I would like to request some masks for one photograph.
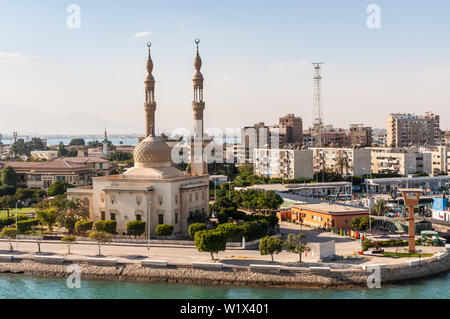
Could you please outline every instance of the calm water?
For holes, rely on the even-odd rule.
[[[56,298],[60,299],[69,298],[77,299],[112,298],[125,298],[129,299],[140,298],[152,299],[171,298],[177,299],[194,298],[228,298],[232,299],[247,298],[306,299],[337,298],[365,299],[376,298],[398,298],[403,299],[426,298],[441,298],[450,299],[450,272],[443,276],[406,285],[388,286],[377,289],[356,289],[352,290],[342,289],[304,289],[298,290],[271,288],[248,288],[217,286],[201,286],[177,284],[166,284],[112,281],[82,280],[80,289],[69,289],[66,285],[66,280],[62,278],[38,278],[19,275],[0,274],[0,299],[15,298],[23,298],[27,299],[36,298]]]

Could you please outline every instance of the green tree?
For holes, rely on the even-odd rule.
[[[41,189],[38,189],[34,191],[34,198],[38,199],[39,200],[43,199],[46,195],[47,197],[47,192],[45,190]]]
[[[7,217],[11,216],[10,215],[10,209],[12,209],[15,205],[16,202],[13,196],[9,195],[4,196],[0,197],[0,209],[3,209],[7,211]]]
[[[86,144],[84,140],[85,139],[79,138],[74,138],[73,140],[72,138],[68,145],[69,146],[85,146]]]
[[[103,231],[94,231],[89,234],[89,238],[96,241],[98,246],[98,255],[101,256],[101,245],[112,241],[111,235]]]
[[[11,241],[11,239],[15,239],[16,238],[18,234],[18,230],[15,228],[4,228],[0,233],[0,237],[9,239],[8,240],[9,246],[10,246],[9,250],[12,251],[13,251],[13,247]]]
[[[68,250],[68,255],[72,254],[70,252],[71,245],[75,243],[76,241],[76,237],[72,235],[68,235],[70,236],[65,236],[61,238],[61,240],[62,242],[67,244]]]
[[[37,217],[41,222],[43,224],[47,225],[49,231],[53,231],[53,226],[56,222],[59,214],[58,209],[55,207],[51,207],[49,208],[37,210]]]
[[[259,244],[259,251],[261,255],[271,255],[271,260],[273,263],[274,259],[272,255],[280,253],[282,250],[282,242],[280,239],[272,237],[267,236],[262,238],[261,237]]]
[[[136,238],[141,235],[145,232],[145,228],[146,224],[144,221],[136,220],[135,221],[131,221],[127,222],[126,227],[129,234],[130,235],[134,235],[135,237]]]
[[[188,231],[190,238],[193,239],[195,238],[195,233],[199,231],[206,230],[207,228],[206,224],[202,223],[194,223],[189,226]]]
[[[57,181],[53,183],[49,186],[48,193],[50,196],[63,195],[66,193],[67,189],[72,187],[74,186],[64,181]]]
[[[67,149],[66,149],[64,144],[61,142],[60,142],[57,148],[58,153],[58,157],[62,157],[67,155],[68,153]]]
[[[16,200],[20,200],[23,201],[34,198],[35,190],[31,189],[22,188],[18,188],[16,191],[15,196]]]
[[[305,235],[306,234],[301,233],[297,234],[299,235],[289,234],[287,239],[285,243],[284,244],[287,249],[288,252],[298,254],[299,256],[299,261],[301,264],[302,260],[302,253],[306,251],[310,251],[310,247],[307,247],[307,243],[304,241]]]
[[[39,224],[39,219],[25,219],[23,220],[18,220],[18,221],[16,225],[20,233],[25,233],[31,230],[33,230],[31,229]]]
[[[16,173],[12,167],[11,166],[7,166],[3,168],[1,172],[1,180],[3,185],[6,185],[17,186],[18,181],[18,177]]]
[[[227,237],[227,240],[231,240],[231,239],[235,238],[241,234],[241,230],[240,230],[239,226],[233,223],[223,223],[225,224],[220,224],[217,228],[216,227],[217,231],[223,232]]]
[[[89,218],[89,211],[88,202],[82,200],[78,198],[71,199],[64,199],[58,209],[59,212],[57,220],[60,226],[64,227],[68,230],[69,234],[73,234],[75,227],[75,223],[80,220],[84,220]]]
[[[368,229],[369,227],[369,217],[365,216],[359,216],[354,218],[353,218],[350,225],[352,229],[354,229],[360,231],[364,231]],[[373,220],[371,217],[371,221],[373,224]]]
[[[226,249],[227,237],[223,232],[217,231],[212,230],[212,231],[205,230],[203,231],[196,232],[194,240],[197,248],[199,252],[209,252],[211,255],[211,260],[214,260],[214,253],[218,253],[220,251],[225,251]]]
[[[172,225],[165,224],[161,224],[156,227],[156,234],[159,236],[164,236],[167,240],[167,237],[172,235],[174,228],[174,226]]]
[[[386,201],[383,199],[377,199],[377,200],[373,206],[371,208],[371,213],[376,215],[380,216],[388,212],[392,210],[388,207],[387,208]]]

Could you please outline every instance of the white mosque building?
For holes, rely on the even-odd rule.
[[[209,216],[209,179],[202,155],[199,163],[194,163],[193,151],[191,157],[191,173],[183,172],[173,166],[170,147],[162,140],[154,135],[155,129],[155,81],[152,74],[153,64],[150,54],[150,44],[148,44],[149,50],[149,55],[146,66],[148,72],[145,82],[145,90],[146,100],[144,106],[146,117],[146,137],[134,149],[134,167],[119,175],[102,176],[93,178],[93,186],[68,189],[67,194],[69,198],[78,198],[89,201],[90,217],[94,222],[101,220],[117,220],[117,235],[127,235],[126,223],[135,220],[142,220],[146,222],[146,234],[150,231],[150,237],[156,236],[156,227],[160,224],[170,224],[174,226],[174,234],[179,238],[187,236],[190,215],[202,213]],[[194,86],[194,99],[192,103],[194,114],[194,138],[190,145],[200,144],[203,153],[204,138],[203,129],[203,112],[205,105],[203,98],[203,77],[200,71],[202,62],[198,50],[198,40],[196,40],[197,48],[197,53],[194,60],[195,73],[193,78]]]

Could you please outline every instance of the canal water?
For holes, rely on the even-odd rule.
[[[89,280],[81,280],[81,288],[68,288],[64,278],[39,278],[20,275],[0,274],[0,299],[22,298],[27,299],[47,299],[51,298],[62,299],[104,299],[109,298],[116,299],[134,299],[138,298],[149,299],[183,299],[192,298],[217,299],[221,298],[230,299],[253,298],[258,299],[262,298],[273,299],[321,299],[325,298],[338,299],[391,299],[395,298],[406,299],[434,299],[438,298],[450,299],[450,273],[441,276],[404,285],[387,285],[377,289],[366,289],[362,288],[356,289],[291,289],[269,288],[251,288],[223,286],[202,286],[182,284],[149,283],[117,281]]]

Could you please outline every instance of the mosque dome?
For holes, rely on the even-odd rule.
[[[135,167],[165,167],[171,165],[171,151],[169,146],[164,141],[157,137],[150,135],[139,143],[135,148],[134,153],[134,157]]]

